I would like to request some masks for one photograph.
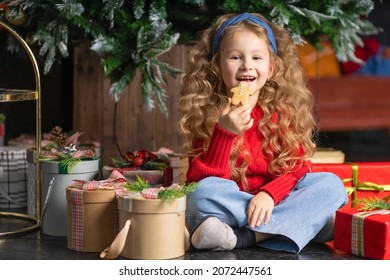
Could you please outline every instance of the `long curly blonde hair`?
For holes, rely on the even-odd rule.
[[[312,113],[313,103],[312,95],[306,86],[306,81],[298,57],[296,47],[287,31],[283,28],[270,22],[259,14],[252,14],[266,22],[272,29],[276,40],[277,48],[277,55],[269,49],[271,56],[271,62],[275,67],[274,73],[261,90],[257,103],[262,108],[263,116],[258,125],[258,129],[263,138],[261,153],[269,160],[269,172],[275,176],[281,175],[292,170],[298,164],[302,164],[304,160],[313,154],[315,147],[313,139],[316,127]],[[190,70],[183,75],[179,101],[181,117],[178,123],[178,127],[181,138],[181,146],[184,152],[189,155],[196,156],[207,150],[213,130],[222,109],[228,101],[227,90],[221,78],[219,64],[219,51],[213,55],[211,43],[215,33],[222,23],[234,15],[230,14],[219,17],[215,26],[203,31],[196,45],[190,53]],[[230,166],[232,178],[246,182],[244,174],[250,158],[248,151],[243,151],[243,141],[240,136],[233,146],[230,157]],[[265,28],[249,21],[244,21],[224,29],[224,38],[231,36],[238,30],[247,30],[253,32],[268,42]],[[241,165],[237,167],[237,160],[240,157],[244,159]],[[201,145],[195,147],[193,143],[201,143]]]

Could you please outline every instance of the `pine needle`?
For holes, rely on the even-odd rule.
[[[198,183],[191,183],[189,184],[180,185],[178,184],[174,184],[169,187],[163,189],[158,192],[158,198],[168,202],[174,201],[172,200],[183,197],[196,190]],[[145,189],[149,188],[154,186],[150,185],[148,181],[137,175],[136,181],[127,183],[123,186],[128,190],[134,192],[140,192]]]
[[[182,197],[186,196],[185,195],[182,190],[176,189],[171,189],[165,188],[167,189],[160,190],[158,194],[158,198],[168,202],[174,201],[172,200]]]
[[[144,189],[151,187],[152,187],[147,180],[143,179],[141,176],[137,175],[136,177],[136,181],[132,182],[129,182],[124,185],[124,187],[130,191],[135,192],[140,192]]]
[[[162,161],[156,160],[151,160],[146,162],[142,165],[142,169],[145,170],[163,170],[167,168],[168,164]]]
[[[67,154],[58,154],[58,155],[60,159],[60,165],[68,174],[72,174],[72,173],[77,165],[80,161],[80,159],[73,158],[73,157]]]
[[[183,197],[189,194],[190,193],[195,191],[198,185],[197,183],[191,183],[189,184],[185,184],[182,186],[175,184],[170,187],[166,188],[162,190],[158,193],[158,198],[169,202],[177,198]]]
[[[132,166],[132,162],[129,162],[122,158],[112,158],[111,161],[112,166],[116,167],[117,168],[123,168],[130,167]]]
[[[363,211],[382,210],[390,210],[390,203],[386,201],[389,199],[381,199],[377,197],[373,197],[371,198],[366,198],[358,199],[357,202],[358,207],[359,211]]]

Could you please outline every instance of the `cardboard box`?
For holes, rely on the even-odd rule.
[[[188,157],[184,156],[181,154],[171,154],[173,155],[168,155],[168,159],[170,160],[170,165],[173,169],[173,183],[184,184],[186,181],[186,176],[188,168]]]
[[[2,146],[0,149],[0,208],[12,209],[15,208],[25,208],[27,205],[27,171],[26,148],[22,147]]]
[[[349,208],[357,206],[355,204],[357,199],[373,197],[383,198],[390,194],[390,162],[359,162],[355,163],[333,164],[314,164],[312,170],[314,172],[332,172],[341,178],[345,184],[346,189],[351,195],[348,203],[345,207]]]
[[[317,164],[326,163],[332,163],[337,164],[344,163],[345,161],[345,154],[340,150],[335,149],[331,148],[317,148],[314,154],[310,159],[311,162]]]
[[[114,239],[118,231],[118,216],[116,196],[115,190],[84,190],[81,188],[73,186],[66,187],[67,211],[67,248],[73,250],[83,252],[100,252],[110,244]]]
[[[128,219],[131,223],[123,249],[120,254],[123,257],[131,259],[171,259],[180,257],[185,254],[185,219],[186,197],[176,199],[171,202],[164,201],[160,199],[145,199],[138,192],[138,195],[118,196],[119,222],[119,229],[122,229]]]
[[[173,181],[173,171],[172,167],[168,167],[164,170],[144,170],[138,169],[134,170],[133,168],[116,168],[112,166],[105,165],[103,168],[103,178],[105,179],[109,177],[113,170],[117,170],[126,177],[129,182],[133,182],[136,181],[138,175],[139,176],[148,181],[150,185],[157,186],[163,186],[167,187],[171,185]]]
[[[334,248],[359,256],[371,259],[375,259],[379,260],[384,259],[390,259],[390,211],[384,212],[373,211],[367,212],[358,212],[357,209],[341,209],[336,212],[334,239]]]

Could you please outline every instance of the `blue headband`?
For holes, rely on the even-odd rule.
[[[277,53],[276,41],[272,30],[269,25],[259,18],[248,13],[243,13],[236,16],[235,16],[224,22],[216,32],[212,43],[212,47],[213,53],[216,53],[219,47],[221,42],[224,29],[229,26],[232,26],[241,22],[245,20],[248,20],[261,26],[266,29],[267,33],[267,36],[269,40],[271,45],[271,49],[272,49],[274,53]]]

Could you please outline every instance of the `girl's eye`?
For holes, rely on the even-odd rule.
[[[263,59],[259,56],[255,56],[254,58],[253,56],[253,60],[259,60]]]
[[[241,57],[237,55],[233,56],[232,55],[231,59],[237,60],[241,59]]]

